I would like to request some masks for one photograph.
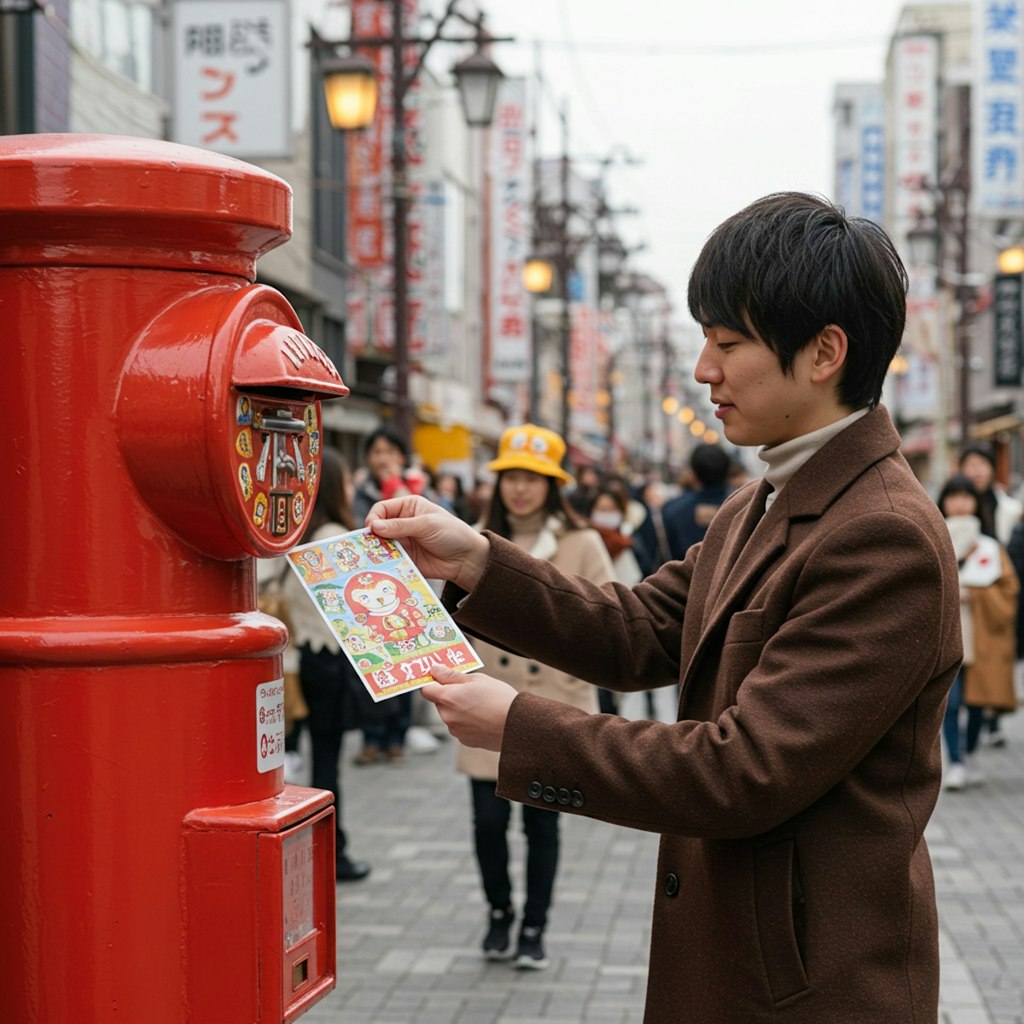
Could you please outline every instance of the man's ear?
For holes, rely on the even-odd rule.
[[[839,382],[848,352],[848,339],[845,331],[836,324],[827,324],[812,341],[813,351],[813,359],[811,367],[812,380],[817,383]]]

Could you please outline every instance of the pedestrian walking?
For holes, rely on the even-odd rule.
[[[422,690],[461,743],[500,752],[497,794],[534,807],[548,807],[662,834],[648,976],[646,1024],[699,1020],[703,1024],[936,1024],[938,1009],[938,934],[933,879],[924,832],[941,788],[940,729],[946,697],[962,659],[957,565],[944,521],[900,454],[900,438],[879,399],[885,374],[903,336],[907,276],[883,229],[808,194],[784,193],[761,199],[723,223],[708,239],[689,279],[688,306],[706,336],[693,376],[708,388],[725,435],[733,445],[758,445],[767,473],[726,500],[699,545],[632,589],[568,576],[491,532],[482,536],[421,498],[376,504],[368,520],[383,537],[400,538],[427,576],[452,580],[444,598],[463,626],[505,647],[610,689],[631,690],[680,681],[679,722],[665,723],[597,716],[515,689],[485,673],[460,674],[442,668]]]
[[[964,475],[955,475],[944,485],[937,502],[947,522],[959,568],[961,623],[964,653],[963,666],[952,685],[942,726],[948,758],[944,787],[954,791],[985,781],[977,750],[987,711],[1003,712],[1016,710],[1013,674],[1016,651],[1016,627],[1020,582],[1008,553],[996,539],[982,533],[981,500],[971,480]],[[966,711],[966,732],[960,721]]]
[[[499,761],[495,752],[457,745],[457,768],[470,777],[475,851],[489,911],[487,932],[482,943],[484,955],[492,959],[512,958],[517,968],[544,969],[549,963],[544,934],[552,901],[560,849],[559,816],[549,807],[524,806],[521,810],[526,846],[526,890],[516,945],[511,946],[516,913],[513,901],[508,837],[513,805],[495,792]],[[602,584],[615,576],[600,536],[568,504],[561,488],[572,478],[561,467],[566,445],[557,433],[526,423],[503,432],[498,453],[487,469],[498,474],[496,484],[482,527],[561,570]],[[481,641],[474,645],[487,671],[504,680],[518,692],[531,693],[590,713],[599,711],[595,688],[567,673]]]

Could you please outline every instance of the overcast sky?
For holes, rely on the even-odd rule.
[[[641,214],[620,218],[621,233],[630,244],[646,242],[648,249],[634,257],[636,266],[665,282],[684,320],[686,278],[704,240],[719,222],[752,200],[771,191],[794,189],[831,194],[832,102],[836,82],[882,80],[888,42],[903,4],[902,0],[662,0],[483,0],[493,34],[516,36],[517,43],[497,46],[493,55],[507,74],[533,75],[538,62],[545,89],[541,107],[542,157],[559,155],[558,103],[567,102],[572,157],[600,157],[622,148],[644,161],[641,167],[614,167],[608,179],[615,205],[639,207]]]

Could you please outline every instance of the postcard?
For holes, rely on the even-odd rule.
[[[482,663],[400,543],[380,538],[367,528],[295,547],[287,555],[288,561],[359,675],[375,702],[420,687],[431,680],[430,665],[440,663],[465,672],[481,667]]]

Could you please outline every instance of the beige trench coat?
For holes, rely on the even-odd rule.
[[[510,684],[518,690],[558,701],[591,713],[598,712],[598,701],[596,688],[574,676],[531,659],[518,656],[474,638],[471,643],[484,662],[483,671]],[[615,578],[614,570],[600,535],[593,529],[567,529],[557,519],[551,518],[534,546],[534,552],[551,552],[545,559],[564,573],[580,576],[599,585]],[[494,752],[457,744],[456,768],[475,779],[497,780],[499,755]]]

